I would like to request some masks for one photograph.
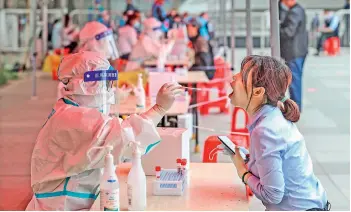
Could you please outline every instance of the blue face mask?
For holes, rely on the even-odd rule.
[[[134,29],[135,28],[139,29],[141,25],[140,22],[136,22],[134,25]]]

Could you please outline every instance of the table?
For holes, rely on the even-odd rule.
[[[152,196],[152,183],[155,177],[151,176],[147,176],[147,210],[179,211],[204,210],[230,211],[234,210],[247,211],[249,206],[245,187],[237,175],[235,167],[232,163],[190,163],[190,171],[189,169],[190,180],[183,196]],[[120,210],[127,210],[127,178],[131,163],[119,165],[116,172],[120,183]],[[100,204],[100,196],[99,196],[90,210],[99,210]]]
[[[172,60],[168,60],[165,62],[165,66],[183,66],[190,67],[191,65],[191,63],[188,57],[185,57],[181,59]],[[146,60],[145,62],[144,60],[143,66],[148,67],[156,67],[157,65],[157,60]]]
[[[137,102],[136,96],[132,95],[130,95],[122,102],[118,105],[112,105],[111,108],[110,113],[113,114],[118,113],[121,115],[129,115],[140,112],[136,107],[136,100]],[[173,115],[173,116],[187,113],[189,105],[190,99],[186,99],[188,100],[176,100],[170,109],[170,110],[167,111],[166,115]],[[152,106],[150,98],[146,97],[146,109],[150,109]]]
[[[188,84],[191,84],[191,87],[195,88],[197,87],[197,83],[204,83],[209,82],[209,80],[205,72],[203,71],[189,71],[187,75],[181,76],[182,75],[177,75],[177,81],[184,86],[188,86]],[[194,153],[195,152],[196,153],[200,152],[199,142],[198,137],[198,128],[195,127],[193,132],[195,132],[195,143],[196,141]],[[198,112],[197,108],[192,108],[191,110],[194,117],[194,125],[198,127]],[[192,94],[192,99],[191,104],[196,104],[197,102],[197,92],[196,90],[194,91],[193,89]]]

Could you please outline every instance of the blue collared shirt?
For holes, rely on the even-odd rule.
[[[268,210],[280,211],[281,210],[306,210],[312,208],[324,208],[327,202],[327,198],[326,193],[322,185],[313,172],[313,167],[312,162],[306,147],[304,138],[297,128],[295,124],[285,119],[279,108],[268,105],[265,105],[250,119],[248,127],[251,136],[250,145],[250,160],[247,166],[254,176],[250,176],[247,183],[257,198],[261,200]]]
[[[333,30],[334,31],[336,30],[339,25],[339,20],[338,16],[334,15],[329,18],[330,23],[329,28]]]

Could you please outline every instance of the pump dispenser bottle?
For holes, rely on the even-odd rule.
[[[112,154],[111,153],[114,147],[110,146],[106,146],[109,152],[105,157],[105,159],[104,172],[102,177],[102,181],[100,185],[100,210],[103,211],[119,211],[120,206],[119,203],[119,182],[117,176],[115,172],[114,159]]]
[[[128,210],[133,211],[144,211],[146,208],[146,178],[145,173],[142,167],[141,160],[141,153],[139,147],[139,143],[135,142],[132,142],[133,153],[132,166],[132,167],[129,173],[127,182],[128,190]]]
[[[145,109],[146,105],[146,96],[143,84],[143,81],[142,74],[138,74],[138,80],[135,94],[137,99],[136,107],[139,109]]]

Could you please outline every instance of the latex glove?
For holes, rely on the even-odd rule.
[[[165,83],[160,89],[157,95],[156,101],[156,105],[163,109],[164,111],[168,111],[172,106],[174,102],[175,98],[175,96],[183,92],[184,92],[184,90],[182,86],[177,83]]]

